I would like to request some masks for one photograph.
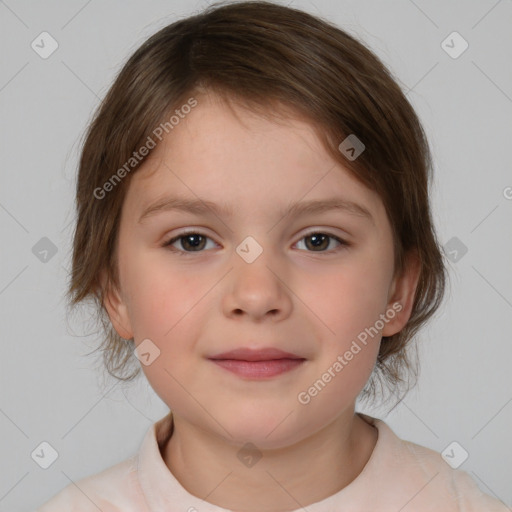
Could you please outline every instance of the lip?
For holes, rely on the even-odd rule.
[[[295,354],[272,348],[255,349],[240,348],[235,350],[218,354],[209,358],[213,362],[222,368],[235,374],[241,377],[253,379],[262,379],[274,377],[288,372],[302,365],[305,359]]]
[[[298,355],[273,348],[252,349],[246,348],[239,348],[234,350],[222,353],[209,357],[209,359],[218,360],[228,360],[251,361],[267,361],[283,359],[304,359]]]

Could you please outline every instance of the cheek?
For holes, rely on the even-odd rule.
[[[386,308],[388,288],[388,271],[383,267],[381,262],[373,262],[362,259],[339,267],[333,271],[327,272],[323,275],[316,275],[314,279],[307,276],[302,288],[302,297],[308,297],[304,301],[307,305],[321,320],[320,325],[324,325],[325,339],[332,340],[338,349],[344,343],[348,342],[366,328],[372,327]]]
[[[202,298],[211,287],[212,277],[203,277],[195,273],[180,270],[179,266],[171,264],[163,248],[153,257],[148,257],[148,254],[133,254],[131,258],[126,261],[125,273],[129,297],[129,314],[136,340],[148,337],[163,340],[172,337],[174,332],[179,329],[181,324],[189,322],[189,317],[194,315]]]
[[[169,380],[169,376],[165,371],[183,373],[190,370],[189,365],[193,364],[192,355],[196,349],[195,342],[200,336],[201,324],[200,319],[207,317],[213,293],[212,287],[219,279],[215,276],[188,272],[175,265],[171,265],[165,254],[161,253],[152,258],[145,254],[132,253],[126,260],[125,272],[129,301],[128,313],[137,345],[147,338],[157,347],[160,354],[151,365],[143,366],[144,373],[149,376],[152,383],[158,387],[159,380]]]
[[[385,308],[387,291],[385,275],[376,267],[370,267],[363,264],[350,266],[350,270],[333,274],[316,282],[322,285],[322,294],[316,286],[316,294],[309,294],[312,298],[313,310],[321,320],[317,324],[323,326],[318,334],[322,345],[303,389],[303,401],[298,401],[309,408],[310,416],[329,420],[331,412],[340,410],[355,399],[364,387],[373,372],[380,346],[381,330],[374,328]]]
[[[301,296],[308,297],[308,305],[320,320],[316,322],[320,327],[318,337],[322,342],[322,347],[310,378],[310,385],[315,386],[310,392],[321,394],[321,398],[313,400],[320,406],[321,403],[342,404],[357,396],[368,380],[374,368],[380,345],[381,331],[380,324],[376,324],[385,309],[387,301],[389,270],[386,260],[376,261],[369,252],[367,257],[363,254],[358,254],[337,269],[304,281]],[[321,393],[316,390],[321,388]]]

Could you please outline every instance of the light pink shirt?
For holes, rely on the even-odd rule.
[[[398,438],[386,423],[381,420],[357,413],[378,429],[378,439],[370,458],[360,474],[347,486],[338,492],[318,502],[300,508],[295,512],[333,512],[337,511],[368,512],[511,512],[502,502],[481,492],[473,479],[465,471],[452,469],[436,451]],[[145,436],[138,454],[102,472],[68,485],[35,512],[230,512],[189,493],[171,473],[163,460],[160,450],[172,432],[172,413],[153,424]]]

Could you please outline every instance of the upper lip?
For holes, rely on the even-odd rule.
[[[297,355],[274,348],[251,349],[247,348],[239,348],[237,349],[222,353],[209,357],[209,359],[221,360],[223,359],[253,361],[263,361],[281,359],[305,359]]]

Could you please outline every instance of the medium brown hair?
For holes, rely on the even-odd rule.
[[[133,157],[134,153],[177,108],[207,91],[215,92],[228,105],[235,101],[264,116],[295,115],[307,120],[314,127],[327,151],[362,183],[377,193],[382,200],[392,227],[396,273],[402,272],[408,251],[416,251],[421,267],[411,315],[407,325],[397,334],[382,339],[375,370],[361,397],[374,397],[376,382],[384,383],[394,392],[418,374],[407,350],[417,331],[438,308],[444,295],[446,271],[433,226],[428,194],[432,171],[431,156],[425,133],[413,108],[389,71],[374,53],[354,37],[327,21],[296,9],[262,1],[213,4],[200,13],[168,25],[149,38],[127,61],[99,107],[87,131],[80,158],[76,196],[77,219],[73,243],[72,268],[68,294],[71,306],[91,298],[105,334],[100,349],[107,372],[120,380],[131,380],[141,372],[134,354],[134,341],[121,339],[113,328],[102,303],[107,286],[120,287],[117,260],[117,238],[122,205],[131,176],[145,159],[136,164],[101,200],[94,193]],[[365,150],[353,161],[339,150],[340,143],[352,133],[365,144]],[[101,274],[107,276],[107,285],[101,286]]]

